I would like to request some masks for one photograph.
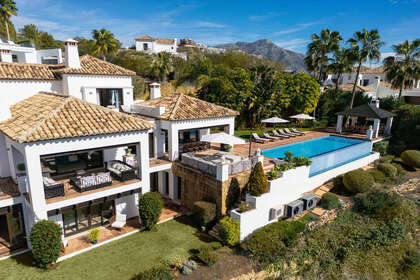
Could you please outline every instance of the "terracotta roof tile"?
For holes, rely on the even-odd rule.
[[[98,75],[102,75],[123,76],[135,76],[136,74],[135,72],[124,68],[114,64],[102,60],[89,55],[85,55],[80,57],[81,68],[63,68],[55,70],[56,73],[63,74],[77,74]]]
[[[68,138],[117,133],[153,129],[153,125],[148,122],[124,113],[117,112],[110,109],[69,96],[57,94],[41,92],[17,103],[10,107],[12,117],[7,120],[0,123],[0,130],[6,135],[15,141],[20,143]]]
[[[365,67],[361,68],[361,69],[360,73],[365,74],[375,74],[375,73],[379,74],[384,73],[384,66],[377,66],[379,67],[371,68]]]
[[[6,62],[0,62],[0,79],[15,80],[55,80],[59,78],[53,71],[54,67],[52,65],[38,64],[18,63],[10,62],[12,63]]]
[[[144,40],[155,41],[160,44],[165,44],[172,45],[176,42],[175,41],[174,39],[166,38],[154,38],[150,36],[146,35],[141,36],[134,39],[137,41],[137,40],[141,41]]]
[[[189,96],[181,94],[175,93],[174,94],[154,99],[148,100],[139,104],[147,106],[152,106],[156,107],[163,106],[165,107],[165,113],[159,116],[158,119],[173,120],[184,120],[197,119],[214,118],[239,115],[238,112],[224,107]]]
[[[353,89],[354,84],[352,83],[347,83],[339,85],[339,88],[344,91],[352,91]],[[368,87],[357,85],[356,87],[356,91],[367,92],[374,92],[377,90]]]

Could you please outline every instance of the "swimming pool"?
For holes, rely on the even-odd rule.
[[[262,155],[273,158],[283,158],[285,157],[284,153],[290,151],[295,156],[304,156],[312,159],[312,163],[310,169],[310,176],[313,176],[370,154],[372,146],[371,142],[358,139],[348,138],[336,136],[328,136],[314,139],[292,144],[276,147],[262,151]]]

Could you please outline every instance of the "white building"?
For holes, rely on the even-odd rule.
[[[30,44],[17,44],[12,41],[5,42],[0,39],[0,62],[18,62],[22,63],[45,64],[62,64],[62,52],[60,48],[52,49],[36,50],[34,46]]]
[[[149,53],[170,52],[168,53],[176,54],[177,52],[177,42],[176,38],[171,39],[165,38],[153,38],[149,36],[145,35],[137,38],[135,38],[135,43],[136,51],[143,51]]]

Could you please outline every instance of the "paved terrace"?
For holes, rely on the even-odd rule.
[[[9,199],[13,197],[19,196],[20,194],[17,184],[15,184],[11,177],[6,177],[4,178],[0,178],[0,200]]]

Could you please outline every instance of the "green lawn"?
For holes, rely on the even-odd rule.
[[[41,279],[45,280],[50,279],[102,279],[129,279],[137,273],[154,266],[157,266],[170,256],[177,255],[188,257],[191,249],[195,249],[207,244],[214,242],[209,236],[200,232],[195,228],[189,225],[186,216],[179,219],[167,222],[157,226],[157,230],[150,232],[140,232],[102,246],[59,263],[56,267],[45,271],[32,266],[32,259],[30,253],[14,257],[0,262],[0,279],[4,280],[9,279]]]

